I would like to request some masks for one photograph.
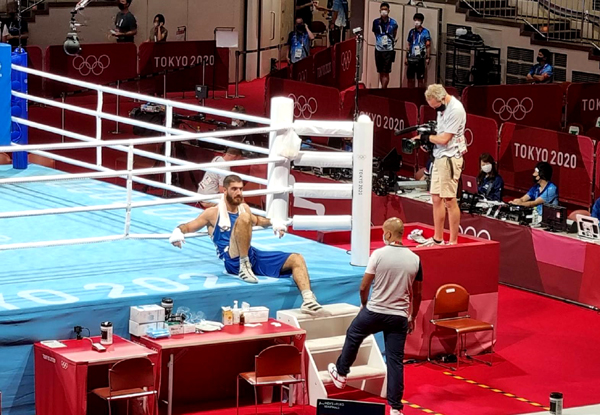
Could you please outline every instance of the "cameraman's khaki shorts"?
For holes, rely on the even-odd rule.
[[[443,157],[434,160],[433,168],[432,172],[430,193],[438,195],[442,198],[456,198],[457,196],[458,184],[464,165],[463,157],[458,158],[452,157]]]

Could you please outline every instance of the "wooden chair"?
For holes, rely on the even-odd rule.
[[[459,366],[461,351],[464,352],[465,357],[491,366],[495,340],[494,329],[493,325],[479,320],[472,319],[468,314],[461,316],[459,314],[468,312],[469,302],[469,294],[463,286],[456,284],[446,284],[439,287],[434,298],[432,324],[437,328],[451,330],[456,333],[456,368],[444,365],[431,359],[431,344],[435,329],[430,335],[428,349],[428,361],[451,370],[457,370]],[[492,331],[492,342],[490,360],[489,362],[481,360],[467,354],[466,345],[466,335],[469,333],[484,332],[482,331]],[[441,318],[435,319],[436,316],[444,316]]]
[[[152,414],[158,414],[158,393],[155,386],[154,365],[147,357],[122,360],[116,363],[109,369],[109,386],[92,390],[92,393],[107,401],[110,415],[112,414],[111,402],[117,400],[127,400],[149,396],[153,396]]]
[[[279,385],[281,394],[283,393],[283,385],[287,386],[299,383],[302,383],[304,395],[305,389],[305,380],[302,376],[301,352],[295,346],[286,344],[281,344],[269,347],[257,355],[255,359],[255,372],[250,372],[240,373],[237,378],[236,405],[238,415],[239,413],[239,393],[240,379],[243,379],[253,386],[255,399],[255,411],[258,415],[258,407],[257,386],[274,386]],[[283,414],[283,403],[281,400],[281,414]],[[304,401],[303,403],[303,414],[304,412]]]

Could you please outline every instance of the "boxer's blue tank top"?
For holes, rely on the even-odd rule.
[[[223,231],[218,225],[219,221],[218,215],[217,217],[216,225],[213,231],[212,238],[213,242],[217,249],[217,254],[220,259],[222,259],[225,249],[229,246],[231,233],[231,229],[233,229],[235,223],[240,213],[232,213],[228,212],[231,224],[231,228],[227,231]]]

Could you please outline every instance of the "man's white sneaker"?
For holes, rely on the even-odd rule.
[[[241,280],[245,282],[254,284],[258,283],[258,280],[253,271],[252,272],[252,267],[250,261],[240,261],[240,266],[238,276]]]
[[[434,238],[429,238],[424,241],[424,242],[417,246],[420,247],[426,247],[437,246],[441,246],[445,244],[443,241],[439,242],[435,241]]]
[[[346,376],[343,376],[338,373],[336,365],[334,363],[330,363],[328,366],[328,370],[330,377],[331,377],[334,384],[338,389],[342,389],[345,388],[346,384]]]
[[[403,412],[400,410],[395,409],[391,409],[390,414],[391,415],[403,415]]]
[[[331,315],[331,313],[323,308],[317,301],[315,296],[311,295],[303,298],[303,302],[300,308],[302,312],[310,315],[316,317],[326,317]]]

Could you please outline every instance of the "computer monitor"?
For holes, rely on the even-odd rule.
[[[392,172],[396,172],[400,169],[402,161],[402,157],[398,153],[396,148],[394,146],[388,153],[381,161],[380,166],[380,171]]]
[[[567,227],[567,209],[561,206],[555,205],[544,204],[542,212],[542,217],[541,226],[552,232],[561,232],[566,231]]]
[[[474,194],[477,194],[478,192],[477,180],[476,177],[462,174],[462,179],[463,185],[462,187],[463,191]]]
[[[385,415],[386,406],[382,403],[365,402],[333,399],[318,399],[317,404],[316,415]]]

